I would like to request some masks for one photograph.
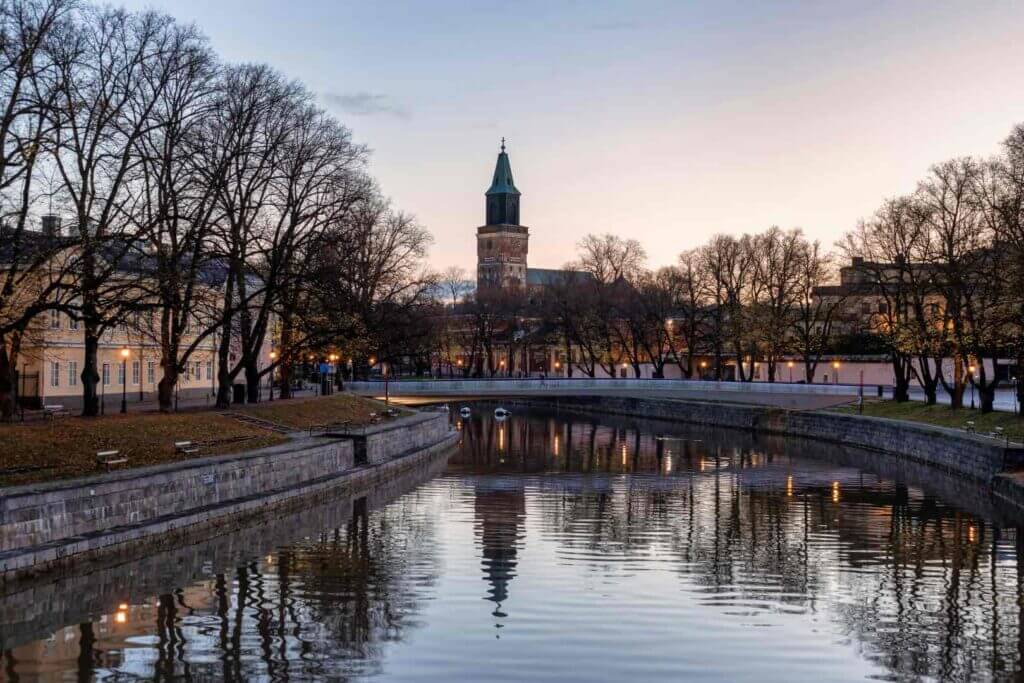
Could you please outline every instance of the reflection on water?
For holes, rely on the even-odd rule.
[[[55,680],[100,678],[322,680],[378,677],[397,680],[803,680],[1015,678],[1024,650],[1023,578],[1014,515],[994,505],[984,491],[922,467],[832,445],[608,417],[574,416],[512,406],[513,416],[497,423],[482,403],[466,421],[453,416],[464,439],[449,462],[412,474],[369,500],[344,498],[200,544],[83,576],[23,587],[0,600],[0,646],[6,680]]]

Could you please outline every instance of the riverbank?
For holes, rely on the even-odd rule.
[[[172,536],[179,538],[236,523],[284,503],[341,489],[368,489],[416,464],[421,459],[455,444],[459,436],[450,430],[446,413],[418,413],[380,425],[312,437],[299,437],[275,446],[242,453],[201,458],[71,480],[4,488],[0,492],[0,570],[4,583],[34,573],[64,569],[101,556]]]
[[[917,401],[898,402],[891,400],[865,400],[862,411],[855,405],[834,408],[836,412],[847,414],[861,414],[865,416],[917,422],[956,429],[964,429],[969,421],[974,423],[973,430],[980,433],[994,433],[998,428],[1002,430],[1004,436],[1014,442],[1024,442],[1024,419],[1010,412],[997,412],[983,413],[979,410],[966,407],[955,410],[944,404],[930,405]]]
[[[1024,511],[1024,446],[957,429],[914,422],[828,411],[798,411],[742,404],[708,403],[650,398],[580,396],[508,401],[506,405],[543,405],[569,411],[606,413],[750,431],[773,435],[797,437],[855,447],[927,465],[932,468],[982,484],[995,495]]]
[[[128,459],[119,468],[135,468],[195,458],[196,453],[182,452],[174,443],[188,441],[198,447],[198,454],[205,456],[251,451],[285,442],[289,431],[306,431],[312,423],[329,424],[368,424],[384,405],[374,400],[343,394],[333,396],[273,401],[254,405],[233,406],[230,411],[200,409],[168,414],[154,413],[115,414],[94,418],[69,416],[30,423],[0,424],[0,487],[87,476],[101,470],[94,457],[97,451],[116,450]]]

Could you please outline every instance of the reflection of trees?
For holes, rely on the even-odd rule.
[[[654,440],[650,429],[627,421],[540,417],[507,422],[506,427],[525,434],[528,453],[506,452],[505,463],[527,463],[522,472],[561,472],[562,476],[530,479],[541,494],[531,501],[542,536],[601,571],[615,571],[615,560],[651,553],[678,558],[678,572],[708,606],[722,610],[741,604],[748,610],[828,611],[843,634],[858,639],[870,659],[902,675],[961,679],[1005,676],[1019,669],[1024,649],[1024,613],[1018,603],[1024,583],[1024,570],[1019,570],[1020,541],[1015,531],[951,507],[917,487],[906,464],[882,478],[857,469],[875,465],[870,455],[830,445],[714,433],[699,442],[692,431],[680,435],[682,440]],[[974,501],[973,487],[925,468],[917,473],[961,505]],[[482,437],[475,452],[462,463],[478,472],[513,470],[488,454]],[[472,427],[484,436],[494,425],[486,416]],[[561,435],[560,457],[552,456],[551,435]],[[515,516],[511,503],[506,508],[508,524]],[[592,476],[627,472],[633,476]]]

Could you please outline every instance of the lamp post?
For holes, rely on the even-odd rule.
[[[389,369],[387,363],[382,363],[382,371],[384,376],[385,388],[385,404],[386,410],[389,410]]]
[[[336,363],[339,355],[331,353],[328,357],[330,364],[329,382],[330,392],[333,393],[335,386],[337,370]]]
[[[794,365],[793,361],[789,361],[787,362],[787,366],[789,369],[789,382],[792,383],[793,381],[793,369]]]
[[[701,371],[700,372],[699,380],[706,380],[706,370],[708,365],[707,361],[701,361],[700,364]]]
[[[123,414],[127,413],[126,389],[127,385],[127,360],[130,354],[130,350],[126,347],[121,350],[122,362],[122,392],[121,413]]]
[[[274,401],[273,390],[273,377],[274,369],[273,365],[277,355],[275,351],[270,351],[269,356],[271,361],[271,365],[270,370],[268,374],[269,384],[269,401]]]
[[[971,403],[970,407],[972,410],[975,409],[975,366],[972,365],[968,367],[969,372],[969,376],[971,387]]]
[[[834,361],[832,364],[833,369],[835,370],[834,377],[834,384],[838,384],[839,376],[839,371],[840,365],[839,361]]]

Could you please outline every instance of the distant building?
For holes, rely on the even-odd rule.
[[[486,224],[477,228],[477,251],[478,255],[477,278],[478,290],[483,292],[504,289],[547,287],[563,283],[569,278],[590,277],[589,274],[559,269],[528,268],[529,228],[520,224],[520,206],[521,192],[515,187],[509,158],[503,138],[490,187],[485,194],[486,200]]]

